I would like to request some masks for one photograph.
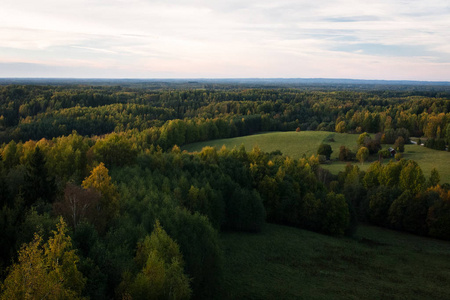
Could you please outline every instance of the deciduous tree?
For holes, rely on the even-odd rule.
[[[99,165],[92,170],[90,176],[82,182],[82,186],[86,189],[93,189],[101,193],[101,197],[98,207],[99,212],[99,216],[97,224],[99,231],[103,231],[109,221],[117,215],[119,208],[119,195],[116,188],[112,182],[107,169],[103,163]]]
[[[56,230],[46,244],[42,244],[42,238],[39,234],[35,234],[33,241],[26,245],[20,250],[19,255],[18,262],[13,265],[4,283],[1,299],[81,299],[80,295],[86,281],[82,274],[77,269],[78,258],[72,246],[70,237],[66,235],[67,231],[66,225],[61,217]]]
[[[327,159],[330,159],[330,157],[333,151],[330,145],[328,144],[321,144],[318,149],[317,152],[318,155],[322,155],[326,156]]]
[[[369,150],[365,147],[361,147],[358,151],[356,155],[357,159],[363,164],[367,159],[369,156]]]
[[[192,292],[189,285],[190,280],[184,272],[184,261],[178,245],[171,238],[161,226],[157,220],[154,230],[150,236],[146,236],[143,242],[139,244],[135,260],[138,267],[141,270],[133,280],[131,276],[126,274],[120,288],[123,296],[129,295],[134,299],[189,299]]]

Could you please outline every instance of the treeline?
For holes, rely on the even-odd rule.
[[[324,130],[342,132],[369,132],[374,133],[405,128],[411,136],[422,136],[448,140],[450,136],[450,102],[446,93],[396,92],[358,92],[344,91],[330,92],[308,91],[293,89],[264,89],[151,91],[137,88],[107,87],[80,87],[22,86],[12,85],[0,87],[0,142],[4,142],[55,137],[69,134],[74,130],[85,136],[100,135],[114,131],[141,130],[158,128],[159,132],[163,133],[163,126],[167,127],[170,120],[178,119],[185,123],[193,122],[200,126],[210,126],[202,123],[214,123],[218,129],[212,128],[195,139],[195,131],[191,134],[192,126],[187,126],[186,142],[197,141],[219,137],[232,137],[260,131],[287,130]],[[241,125],[242,117],[246,120]]]
[[[438,138],[439,139],[430,138],[425,141],[424,146],[432,149],[444,151],[446,150],[446,144],[448,143],[448,139]]]
[[[365,173],[356,166],[348,165],[345,171],[339,174],[336,181],[330,181],[329,185],[332,190],[344,194],[355,210],[359,220],[366,221],[385,227],[421,235],[426,235],[446,240],[450,239],[450,186],[446,183],[440,186],[440,175],[434,168],[428,178],[424,175],[416,161],[402,160],[385,164],[378,162],[373,162]]]

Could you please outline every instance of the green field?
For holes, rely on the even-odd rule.
[[[316,153],[317,149],[322,142],[332,144],[333,152],[331,159],[337,159],[339,152],[339,146],[344,145],[350,146],[352,150],[356,150],[356,140],[358,136],[353,134],[325,132],[326,131],[305,131],[301,132],[271,132],[241,137],[234,138],[213,140],[185,145],[182,149],[191,152],[199,151],[206,146],[211,146],[219,149],[224,145],[228,148],[238,147],[242,145],[249,151],[256,145],[264,151],[269,152],[277,150],[281,150],[283,154],[287,155],[294,158],[300,158],[304,156],[309,157]],[[328,138],[333,138],[335,142],[329,142]]]
[[[262,233],[256,234],[234,233],[225,233],[221,235],[225,257],[224,286],[222,293],[224,299],[450,299],[450,242],[435,240],[365,225],[360,226],[355,238],[335,238],[295,228],[270,224],[266,224]]]
[[[191,152],[201,151],[204,146],[212,146],[219,149],[224,145],[228,148],[238,147],[243,144],[248,152],[256,145],[264,151],[269,152],[277,150],[281,150],[283,154],[294,158],[309,157],[316,152],[321,143],[327,143],[332,146],[333,152],[331,156],[332,164],[326,164],[322,167],[329,169],[332,173],[336,174],[344,169],[346,163],[337,161],[340,146],[345,145],[353,151],[357,151],[356,142],[358,134],[337,133],[320,131],[305,131],[301,132],[274,132],[258,134],[241,137],[208,141],[186,145],[182,149]],[[446,182],[450,183],[450,152],[439,151],[415,145],[406,145],[405,148],[404,158],[416,160],[420,165],[426,177],[430,175],[432,168],[436,168],[439,172],[441,177],[441,182]],[[366,170],[371,163],[367,161],[364,165],[358,164],[362,170]],[[383,145],[384,149],[389,145]],[[334,141],[330,141],[331,137]]]

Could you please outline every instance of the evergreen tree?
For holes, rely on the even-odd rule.
[[[46,160],[43,154],[37,145],[34,152],[31,157],[29,164],[27,166],[26,180],[25,193],[25,201],[28,206],[32,205],[38,200],[42,200],[46,202],[53,202],[56,194],[56,186],[54,178],[49,175],[47,168],[45,164]]]

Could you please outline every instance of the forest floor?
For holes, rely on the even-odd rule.
[[[191,152],[199,151],[206,146],[211,146],[219,149],[224,145],[230,149],[244,145],[247,151],[251,151],[253,147],[257,145],[262,151],[269,152],[280,150],[283,154],[297,159],[303,157],[309,157],[317,152],[318,147],[322,143],[326,143],[331,145],[333,150],[331,157],[331,164],[324,164],[323,167],[329,170],[334,174],[344,170],[347,162],[338,161],[339,151],[340,146],[345,145],[354,152],[358,151],[356,141],[359,135],[357,134],[337,133],[321,131],[310,131],[294,132],[290,132],[270,132],[228,139],[220,139],[190,144],[183,146],[182,149]],[[450,183],[450,153],[445,151],[440,151],[431,149],[421,146],[411,144],[405,146],[404,158],[414,160],[418,162],[424,174],[427,178],[430,176],[432,168],[437,168],[441,177],[441,183],[445,182]],[[369,166],[371,162],[378,159],[377,154],[363,164],[356,162],[352,162],[358,165],[361,170],[366,170]],[[383,149],[392,145],[382,145]],[[384,163],[388,163],[389,159],[384,159]]]
[[[360,225],[354,237],[350,238],[346,237],[336,238],[296,228],[271,224],[266,224],[261,233],[221,233],[221,239],[224,251],[224,281],[221,299],[450,299],[450,242],[426,238],[367,225]]]

